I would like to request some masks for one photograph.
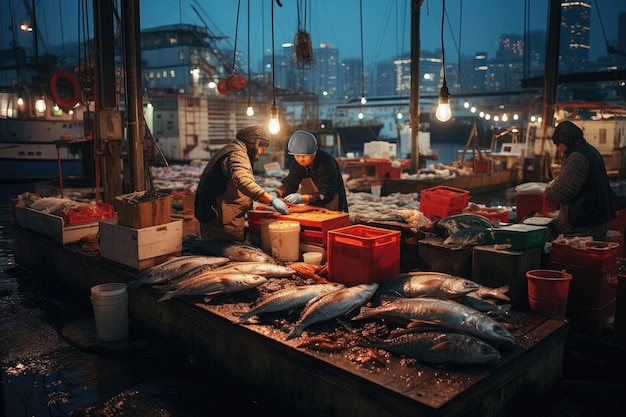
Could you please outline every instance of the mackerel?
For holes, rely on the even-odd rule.
[[[266,313],[289,310],[294,310],[305,305],[308,302],[318,296],[344,288],[344,284],[331,283],[327,284],[318,284],[299,286],[291,288],[286,288],[275,292],[265,297],[253,308],[248,312],[240,316],[238,323],[246,323],[252,316]]]
[[[275,264],[276,262],[272,257],[264,252],[260,248],[246,244],[222,240],[205,240],[195,245],[195,249],[212,255],[228,257],[231,261],[238,262],[262,262]]]
[[[446,217],[438,221],[437,225],[447,231],[450,236],[460,230],[472,227],[489,228],[494,226],[492,222],[484,216],[476,214],[459,214]]]
[[[479,289],[479,284],[467,279],[448,274],[436,272],[411,272],[397,275],[393,280],[382,283],[376,294],[400,297],[421,297],[426,296],[440,298],[456,298]]]
[[[373,283],[369,284],[361,284],[354,286],[345,288],[319,296],[309,302],[306,306],[299,319],[292,330],[287,336],[286,340],[299,337],[304,329],[312,324],[322,322],[344,315],[366,303],[372,296],[378,288],[378,283]]]
[[[290,277],[297,273],[292,267],[272,263],[258,262],[235,262],[215,270],[216,273],[237,273],[261,275],[267,277]]]
[[[361,346],[383,349],[394,355],[409,357],[433,363],[476,364],[490,362],[501,358],[499,351],[484,341],[472,335],[450,332],[427,332],[408,333],[387,339],[362,343]]]
[[[167,292],[158,300],[159,302],[182,296],[204,295],[212,297],[222,294],[229,294],[245,290],[254,288],[266,282],[268,279],[259,275],[249,274],[215,274],[210,271],[206,273],[198,276],[186,281],[175,289]]]
[[[409,327],[415,327],[422,324],[431,325],[468,333],[499,345],[511,347],[515,345],[515,339],[513,335],[494,319],[475,309],[451,300],[430,298],[395,298],[378,307],[362,307],[359,313],[353,320],[359,320],[371,317],[387,317],[410,321]]]
[[[141,272],[133,280],[128,283],[128,288],[135,288],[144,285],[152,285],[166,283],[170,282],[182,276],[188,272],[198,267],[207,265],[212,268],[224,265],[230,261],[228,258],[222,257],[193,255],[191,256],[185,256],[175,257],[155,266]]]

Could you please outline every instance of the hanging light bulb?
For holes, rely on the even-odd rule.
[[[18,98],[17,103],[20,107],[21,106],[24,104],[24,101],[22,97],[21,98],[21,94]]]
[[[274,101],[271,108],[270,117],[268,128],[269,133],[275,135],[279,133],[280,129],[280,124],[278,116],[279,110],[278,112],[278,107],[276,103],[276,101]]]
[[[442,64],[443,80],[439,95],[439,103],[436,112],[436,117],[439,121],[444,122],[448,121],[451,117],[451,110],[449,102],[449,92],[446,81],[445,64],[445,55],[443,35],[444,29],[445,5],[445,0],[442,0],[442,12],[441,35],[442,57]]]
[[[360,98],[360,103],[362,104],[366,104],[367,102],[367,100],[365,96],[366,95],[362,95],[361,100]]]
[[[444,76],[443,84],[440,90],[439,99],[439,103],[436,112],[436,117],[439,121],[444,122],[448,121],[451,117],[451,110],[449,102],[449,93]]]
[[[44,113],[46,110],[46,105],[45,101],[43,97],[39,97],[36,101],[35,103],[35,107],[36,111],[40,113]]]
[[[249,103],[247,108],[246,115],[250,117],[254,116],[254,110],[250,103]]]

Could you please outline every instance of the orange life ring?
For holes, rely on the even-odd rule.
[[[65,110],[69,110],[79,103],[81,96],[81,89],[77,78],[67,70],[59,69],[54,72],[50,78],[49,83],[49,88],[51,97],[59,107]]]

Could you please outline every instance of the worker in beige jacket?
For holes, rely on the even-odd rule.
[[[271,195],[256,183],[253,173],[253,164],[269,145],[269,134],[262,126],[257,125],[244,128],[238,132],[235,139],[230,143],[226,145],[211,158],[203,172],[196,192],[195,203],[195,217],[200,221],[202,238],[206,240],[228,240],[241,242],[245,241],[245,217],[255,201],[265,204],[269,204],[281,214],[288,214],[289,210],[285,202],[275,196]]]

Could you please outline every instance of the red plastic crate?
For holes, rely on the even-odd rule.
[[[452,206],[440,203],[437,203],[430,200],[421,200],[419,210],[428,218],[433,221],[447,217],[453,215],[462,213],[462,210],[467,206],[465,205]]]
[[[351,286],[366,283],[389,281],[400,273],[400,232],[391,230],[361,225],[355,225],[328,231],[328,274],[331,281],[338,282]]]
[[[617,264],[617,256],[620,250],[619,244],[614,242],[590,241],[583,248],[574,247],[567,244],[552,242],[550,258],[552,262],[569,265],[600,269],[611,268]]]
[[[534,213],[538,213],[543,216],[547,216],[558,209],[558,203],[546,199],[543,193],[524,193],[520,194],[518,193],[516,197],[517,211],[517,220],[520,224],[524,218],[529,217]]]
[[[479,210],[463,210],[463,213],[480,215],[486,218],[490,221],[493,222],[508,223],[509,219],[509,210],[505,208],[482,208]]]
[[[420,194],[420,203],[426,200],[435,203],[446,205],[453,207],[457,207],[461,206],[461,209],[465,208],[469,202],[469,191],[447,186],[439,186],[422,190]]]
[[[398,167],[393,167],[391,161],[383,161],[381,162],[375,162],[375,174],[376,178],[382,178],[399,179],[401,176],[402,168]]]
[[[114,217],[115,211],[113,206],[109,204],[100,202],[96,202],[95,204],[84,204],[78,208],[69,210],[67,213],[62,213],[61,215],[66,225],[79,225],[89,223],[98,222],[101,220],[105,220]]]

